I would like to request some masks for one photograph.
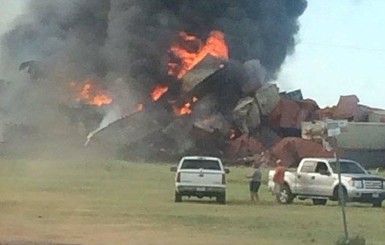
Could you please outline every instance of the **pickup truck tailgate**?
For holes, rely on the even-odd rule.
[[[212,186],[213,185],[222,185],[223,172],[215,170],[195,169],[186,169],[184,170],[180,170],[180,183],[188,185],[189,183],[193,183],[195,185],[205,186],[208,185]]]

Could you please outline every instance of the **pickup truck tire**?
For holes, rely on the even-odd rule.
[[[221,204],[226,204],[226,194],[220,194],[220,195],[216,197],[216,201]]]
[[[333,192],[333,199],[337,201],[339,205],[343,205],[342,204],[339,197],[339,188],[340,187],[336,186]],[[346,188],[344,187],[342,187],[343,191],[343,194],[345,205],[348,201],[349,203],[349,200]]]
[[[327,199],[323,199],[313,198],[312,201],[313,201],[313,205],[326,205],[327,201]]]
[[[181,195],[177,192],[175,192],[175,202],[182,202],[182,195]]]
[[[283,204],[289,204],[293,202],[294,196],[291,191],[288,185],[286,184],[284,184],[281,189],[279,193],[276,195],[276,199],[278,203]]]
[[[374,206],[372,207],[382,207],[382,201],[380,200],[375,200],[377,201],[373,201],[372,205]]]

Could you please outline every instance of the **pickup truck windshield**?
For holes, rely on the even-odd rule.
[[[358,165],[358,164],[354,162],[344,161],[340,161],[341,171],[341,173],[347,173],[362,174],[366,174],[365,170]],[[337,163],[335,162],[330,162],[330,165],[334,173],[337,173]]]
[[[214,160],[184,160],[182,164],[181,169],[202,169],[217,170],[221,170],[221,168],[219,162]]]

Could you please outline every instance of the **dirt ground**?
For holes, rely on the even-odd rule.
[[[125,224],[119,225],[94,225],[90,226],[78,225],[74,225],[70,227],[57,227],[52,230],[52,227],[46,227],[46,233],[42,234],[37,234],[33,228],[9,226],[7,227],[0,227],[1,232],[0,239],[0,245],[86,245],[90,244],[97,245],[153,245],[176,244],[188,244],[201,245],[212,244],[216,245],[229,244],[252,244],[238,237],[226,236],[217,237],[217,235],[209,234],[198,234],[177,228],[171,231],[162,231],[155,227],[142,224],[130,225]],[[14,240],[16,236],[20,239]],[[274,244],[269,242],[265,244]]]
[[[40,242],[26,241],[13,241],[11,242],[1,242],[0,244],[3,245],[74,245],[72,244],[55,243]]]

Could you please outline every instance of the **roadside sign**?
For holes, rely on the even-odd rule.
[[[346,120],[335,120],[335,122],[337,122],[339,127],[342,128],[346,128],[348,125],[348,121]]]
[[[346,120],[337,120],[337,122],[342,133],[343,132],[348,132],[348,121]]]
[[[327,133],[328,137],[338,136],[341,132],[339,125],[338,127],[338,122],[336,122],[330,121],[332,122],[327,122]]]
[[[315,121],[307,122],[305,121],[301,122],[301,135],[303,139],[314,140],[320,140],[324,139],[328,137],[333,137],[337,136],[343,132],[347,132],[348,128],[348,121],[346,120],[336,120],[326,119],[328,120],[320,121]]]
[[[327,136],[330,137],[338,136],[341,132],[346,132],[348,123],[347,120],[327,120],[326,122]]]

